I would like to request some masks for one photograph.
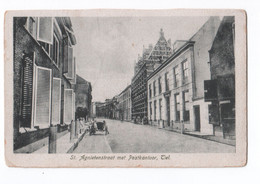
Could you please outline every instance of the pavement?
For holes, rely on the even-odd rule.
[[[81,134],[79,134],[77,138],[76,138],[71,141],[70,138],[70,132],[67,131],[67,133],[61,137],[57,139],[56,148],[56,153],[69,153],[73,151],[78,145],[80,141],[81,141],[84,136],[86,132],[86,130],[84,129]],[[35,154],[48,153],[48,145],[45,146],[39,149],[32,153]]]
[[[77,148],[72,153],[235,153],[235,146],[225,144],[196,137],[162,129],[147,125],[134,124],[130,122],[121,121],[106,119],[110,134],[106,135],[103,133],[99,133],[95,135],[91,136],[85,134],[82,140],[79,144]]]

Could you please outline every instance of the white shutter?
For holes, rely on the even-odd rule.
[[[74,65],[73,53],[73,49],[72,47],[68,47],[68,69],[67,78],[69,79],[73,79]]]
[[[61,98],[61,79],[57,78],[53,78],[53,85],[52,102],[52,124],[55,125],[60,123],[60,114]]]
[[[40,67],[36,66],[36,87],[34,113],[34,126],[47,127],[50,125],[50,119],[51,99],[51,69]]]
[[[39,17],[38,21],[38,25],[37,40],[50,44],[54,43],[53,42],[53,18],[49,17]]]
[[[71,89],[65,89],[64,94],[64,122],[68,124],[72,122],[70,121],[73,120],[73,112],[72,114],[73,110],[73,90]]]
[[[74,56],[73,65],[73,72],[72,76],[73,74],[73,79],[71,80],[71,84],[76,84],[76,59]]]

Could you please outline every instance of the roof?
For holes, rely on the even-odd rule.
[[[152,73],[148,76],[147,80],[149,80],[151,78],[161,70],[169,64],[184,51],[191,46],[193,46],[195,42],[193,41],[189,41],[186,43],[181,47],[173,54],[162,64]]]
[[[72,45],[74,45],[78,42],[76,42],[76,38],[74,34],[74,32],[72,28],[72,26],[71,19],[68,17],[55,17],[58,23],[63,34],[68,36],[70,39]]]

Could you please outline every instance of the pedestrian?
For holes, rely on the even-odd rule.
[[[104,122],[103,120],[104,126],[104,130],[106,135],[109,134],[108,127],[105,120]]]

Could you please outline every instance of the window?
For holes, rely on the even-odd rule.
[[[156,94],[156,80],[155,82],[154,80],[153,85],[154,97]]]
[[[51,96],[51,74],[52,76],[51,69],[36,66],[36,71],[35,76],[36,74],[36,79],[34,85],[35,85],[34,98],[34,126],[47,127],[50,125]]]
[[[162,91],[161,84],[161,77],[159,77],[158,79],[158,83],[159,95]]]
[[[162,118],[161,114],[162,110],[162,99],[159,99],[159,117],[160,121]]]
[[[184,90],[183,95],[184,108],[183,119],[185,121],[189,121],[190,120],[189,107],[189,91],[185,91]]]
[[[55,125],[60,123],[60,113],[61,107],[60,109],[61,103],[61,79],[57,78],[53,78],[53,87],[52,91],[53,89],[52,98],[52,124]]]
[[[36,39],[37,29],[37,21],[38,19],[34,17],[29,17],[27,18],[26,27],[27,29],[30,34]]]
[[[156,107],[157,109],[156,104],[156,99],[154,102],[154,120],[156,120]]]
[[[64,52],[63,50],[64,58],[63,56],[64,60],[63,69],[63,73],[65,73],[67,78],[70,79],[74,78],[73,77],[73,51],[72,47],[69,46],[69,42],[68,38],[64,38]]]
[[[39,17],[38,19],[38,23],[37,40],[38,40],[45,43],[52,44],[53,42],[53,19],[50,17]]]
[[[64,68],[63,72],[66,73],[66,77],[69,79],[73,79],[74,75],[74,65],[73,52],[73,48],[67,45],[65,45],[64,48]]]
[[[188,77],[188,63],[186,59],[183,63],[182,61],[183,78],[183,83],[184,85],[187,81]]]
[[[57,37],[55,33],[53,36],[53,45],[52,43],[51,48],[50,55],[54,62],[58,67],[59,63],[59,42]]]
[[[169,89],[169,82],[168,73],[169,72],[165,73],[165,87],[166,87],[165,91],[168,91]]]
[[[178,66],[177,66],[173,68],[174,80],[173,79],[174,83],[174,87],[178,87],[179,83],[179,73]]]
[[[177,122],[180,121],[180,102],[179,93],[178,93],[176,94],[175,95],[175,110],[176,118],[175,119]]]
[[[152,102],[149,103],[150,107],[150,120],[152,120]]]

